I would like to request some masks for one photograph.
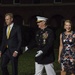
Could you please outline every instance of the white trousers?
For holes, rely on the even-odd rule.
[[[43,70],[44,66],[47,74],[48,75],[56,75],[56,74],[53,68],[53,64],[51,63],[46,65],[40,64],[39,65],[36,61],[35,63],[35,75],[42,75]]]

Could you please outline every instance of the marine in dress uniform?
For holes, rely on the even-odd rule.
[[[56,74],[53,68],[53,63],[55,59],[54,54],[53,43],[54,45],[53,41],[54,43],[54,35],[52,30],[48,28],[46,24],[47,18],[39,16],[35,17],[37,18],[37,23],[39,30],[37,31],[35,41],[36,39],[35,43],[32,44],[35,44],[36,42],[37,46],[37,51],[35,57],[35,75],[42,75],[43,68],[45,67],[45,68],[47,75],[56,75]],[[29,44],[28,46],[25,47],[25,51],[26,51],[31,48]]]

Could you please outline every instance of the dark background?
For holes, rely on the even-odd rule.
[[[46,17],[48,18],[48,22],[47,23],[49,28],[50,28],[54,31],[56,38],[56,44],[59,40],[59,35],[63,30],[63,23],[65,19],[69,19],[72,20],[74,31],[75,29],[75,0],[0,0],[0,43],[1,45],[2,35],[3,28],[4,22],[4,15],[9,12],[13,13],[14,15],[14,22],[19,25],[21,26],[22,30],[23,41],[22,46],[24,46],[28,44],[31,39],[34,39],[34,36],[37,30],[38,30],[36,22],[36,17],[37,15]]]

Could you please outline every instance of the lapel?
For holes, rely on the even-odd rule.
[[[5,36],[6,39],[7,37],[7,27],[6,25],[4,30]]]

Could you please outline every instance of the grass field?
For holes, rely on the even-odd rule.
[[[30,50],[32,51],[28,51],[21,55],[19,58],[18,71],[19,75],[34,75],[34,69],[35,71],[34,66],[35,68],[34,64],[35,60],[34,61],[35,57],[36,50]],[[60,70],[60,66],[58,62],[57,61],[58,50],[55,50],[55,54],[56,60],[55,59],[54,65],[55,71]],[[12,71],[11,67],[11,63],[9,63],[8,67],[10,75],[11,75]],[[0,75],[1,75],[1,68],[0,70]],[[45,72],[45,71],[44,70],[44,72]]]

